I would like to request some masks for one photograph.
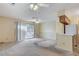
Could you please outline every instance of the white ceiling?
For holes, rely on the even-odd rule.
[[[48,4],[48,7],[41,7],[36,11],[35,12],[30,9],[29,3],[15,3],[15,5],[14,6],[9,3],[0,3],[0,16],[6,16],[11,17],[24,19],[28,20],[33,19],[31,18],[36,16],[40,19],[45,20],[56,20],[57,18],[57,12],[60,10],[64,10],[62,9],[68,10],[72,13],[70,14],[76,14],[74,15],[78,14],[79,16],[78,12],[79,14],[79,4],[75,3],[71,4],[70,2],[70,4],[66,3],[52,3]],[[37,15],[37,13],[38,13],[38,14]]]

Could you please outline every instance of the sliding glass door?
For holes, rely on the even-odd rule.
[[[18,23],[18,27],[17,25],[18,29],[18,39],[19,41],[22,40],[33,38],[34,38],[34,25],[32,24],[26,23],[28,24],[24,23]]]

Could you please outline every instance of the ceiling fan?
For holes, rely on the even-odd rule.
[[[41,7],[48,7],[50,5],[43,3],[30,3],[30,6],[31,10],[36,11]],[[36,17],[37,16],[31,18],[36,22],[34,23],[40,23],[41,22],[39,18],[38,20],[38,16]],[[37,14],[39,13],[37,12],[36,12]]]
[[[31,9],[35,11],[38,10],[39,7],[48,7],[48,4],[42,3],[31,3],[30,6]]]

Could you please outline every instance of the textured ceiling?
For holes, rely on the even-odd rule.
[[[71,4],[65,3],[52,3],[48,4],[48,7],[38,7],[40,8],[36,11],[32,11],[30,8],[29,3],[15,3],[15,5],[11,5],[10,3],[1,3],[0,6],[0,16],[6,16],[11,17],[24,19],[29,20],[33,18],[31,17],[37,17],[42,20],[56,20],[57,19],[56,16],[57,18],[57,13],[59,10],[63,10],[63,9],[67,10],[71,12],[71,14],[77,14],[76,10],[77,11],[79,11],[79,4],[73,4],[69,3]]]

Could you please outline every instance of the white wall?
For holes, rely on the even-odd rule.
[[[54,39],[55,41],[56,37],[56,22],[54,21],[44,21],[46,22],[42,22],[41,25],[41,37],[47,39]]]
[[[64,34],[64,28],[63,24],[59,23],[61,22],[56,22],[56,34]]]

